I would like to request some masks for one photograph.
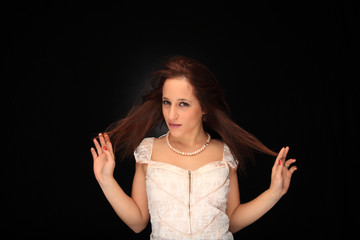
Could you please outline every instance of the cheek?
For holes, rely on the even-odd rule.
[[[162,113],[164,118],[166,119],[167,117],[167,111],[165,107],[163,105],[162,107]]]
[[[198,110],[196,110],[194,111],[188,112],[187,114],[187,118],[193,122],[195,123],[202,122],[202,112]]]

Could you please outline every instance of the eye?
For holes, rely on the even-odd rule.
[[[170,105],[170,102],[166,100],[164,100],[162,101],[163,105]]]
[[[181,102],[178,104],[182,107],[188,107],[189,105],[189,104],[185,102]]]

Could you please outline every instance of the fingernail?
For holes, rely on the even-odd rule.
[[[279,159],[279,165],[283,164],[282,163],[281,159],[280,161]]]
[[[106,146],[103,146],[103,148],[106,152],[107,149]]]

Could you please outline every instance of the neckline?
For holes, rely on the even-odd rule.
[[[226,163],[225,158],[225,144],[223,141],[223,151],[221,160],[218,160],[207,163],[194,170],[191,170],[183,168],[171,163],[160,161],[156,161],[152,160],[151,155],[152,157],[153,142],[154,144],[155,137],[153,137],[152,140],[151,145],[151,149],[150,158],[149,162],[165,164],[187,172],[195,172],[207,166],[208,165],[215,163],[224,162]],[[163,135],[158,138],[164,137],[166,135]]]
[[[222,159],[223,160],[218,160],[207,163],[194,170],[191,170],[180,167],[171,163],[160,161],[153,161],[151,158],[150,161],[152,163],[158,163],[168,165],[175,168],[179,169],[186,172],[190,172],[194,173],[204,168],[209,165],[216,163],[226,162]]]

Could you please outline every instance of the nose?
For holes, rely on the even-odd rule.
[[[169,115],[169,120],[176,120],[178,118],[178,114],[177,110],[175,106],[171,106],[170,108]]]

